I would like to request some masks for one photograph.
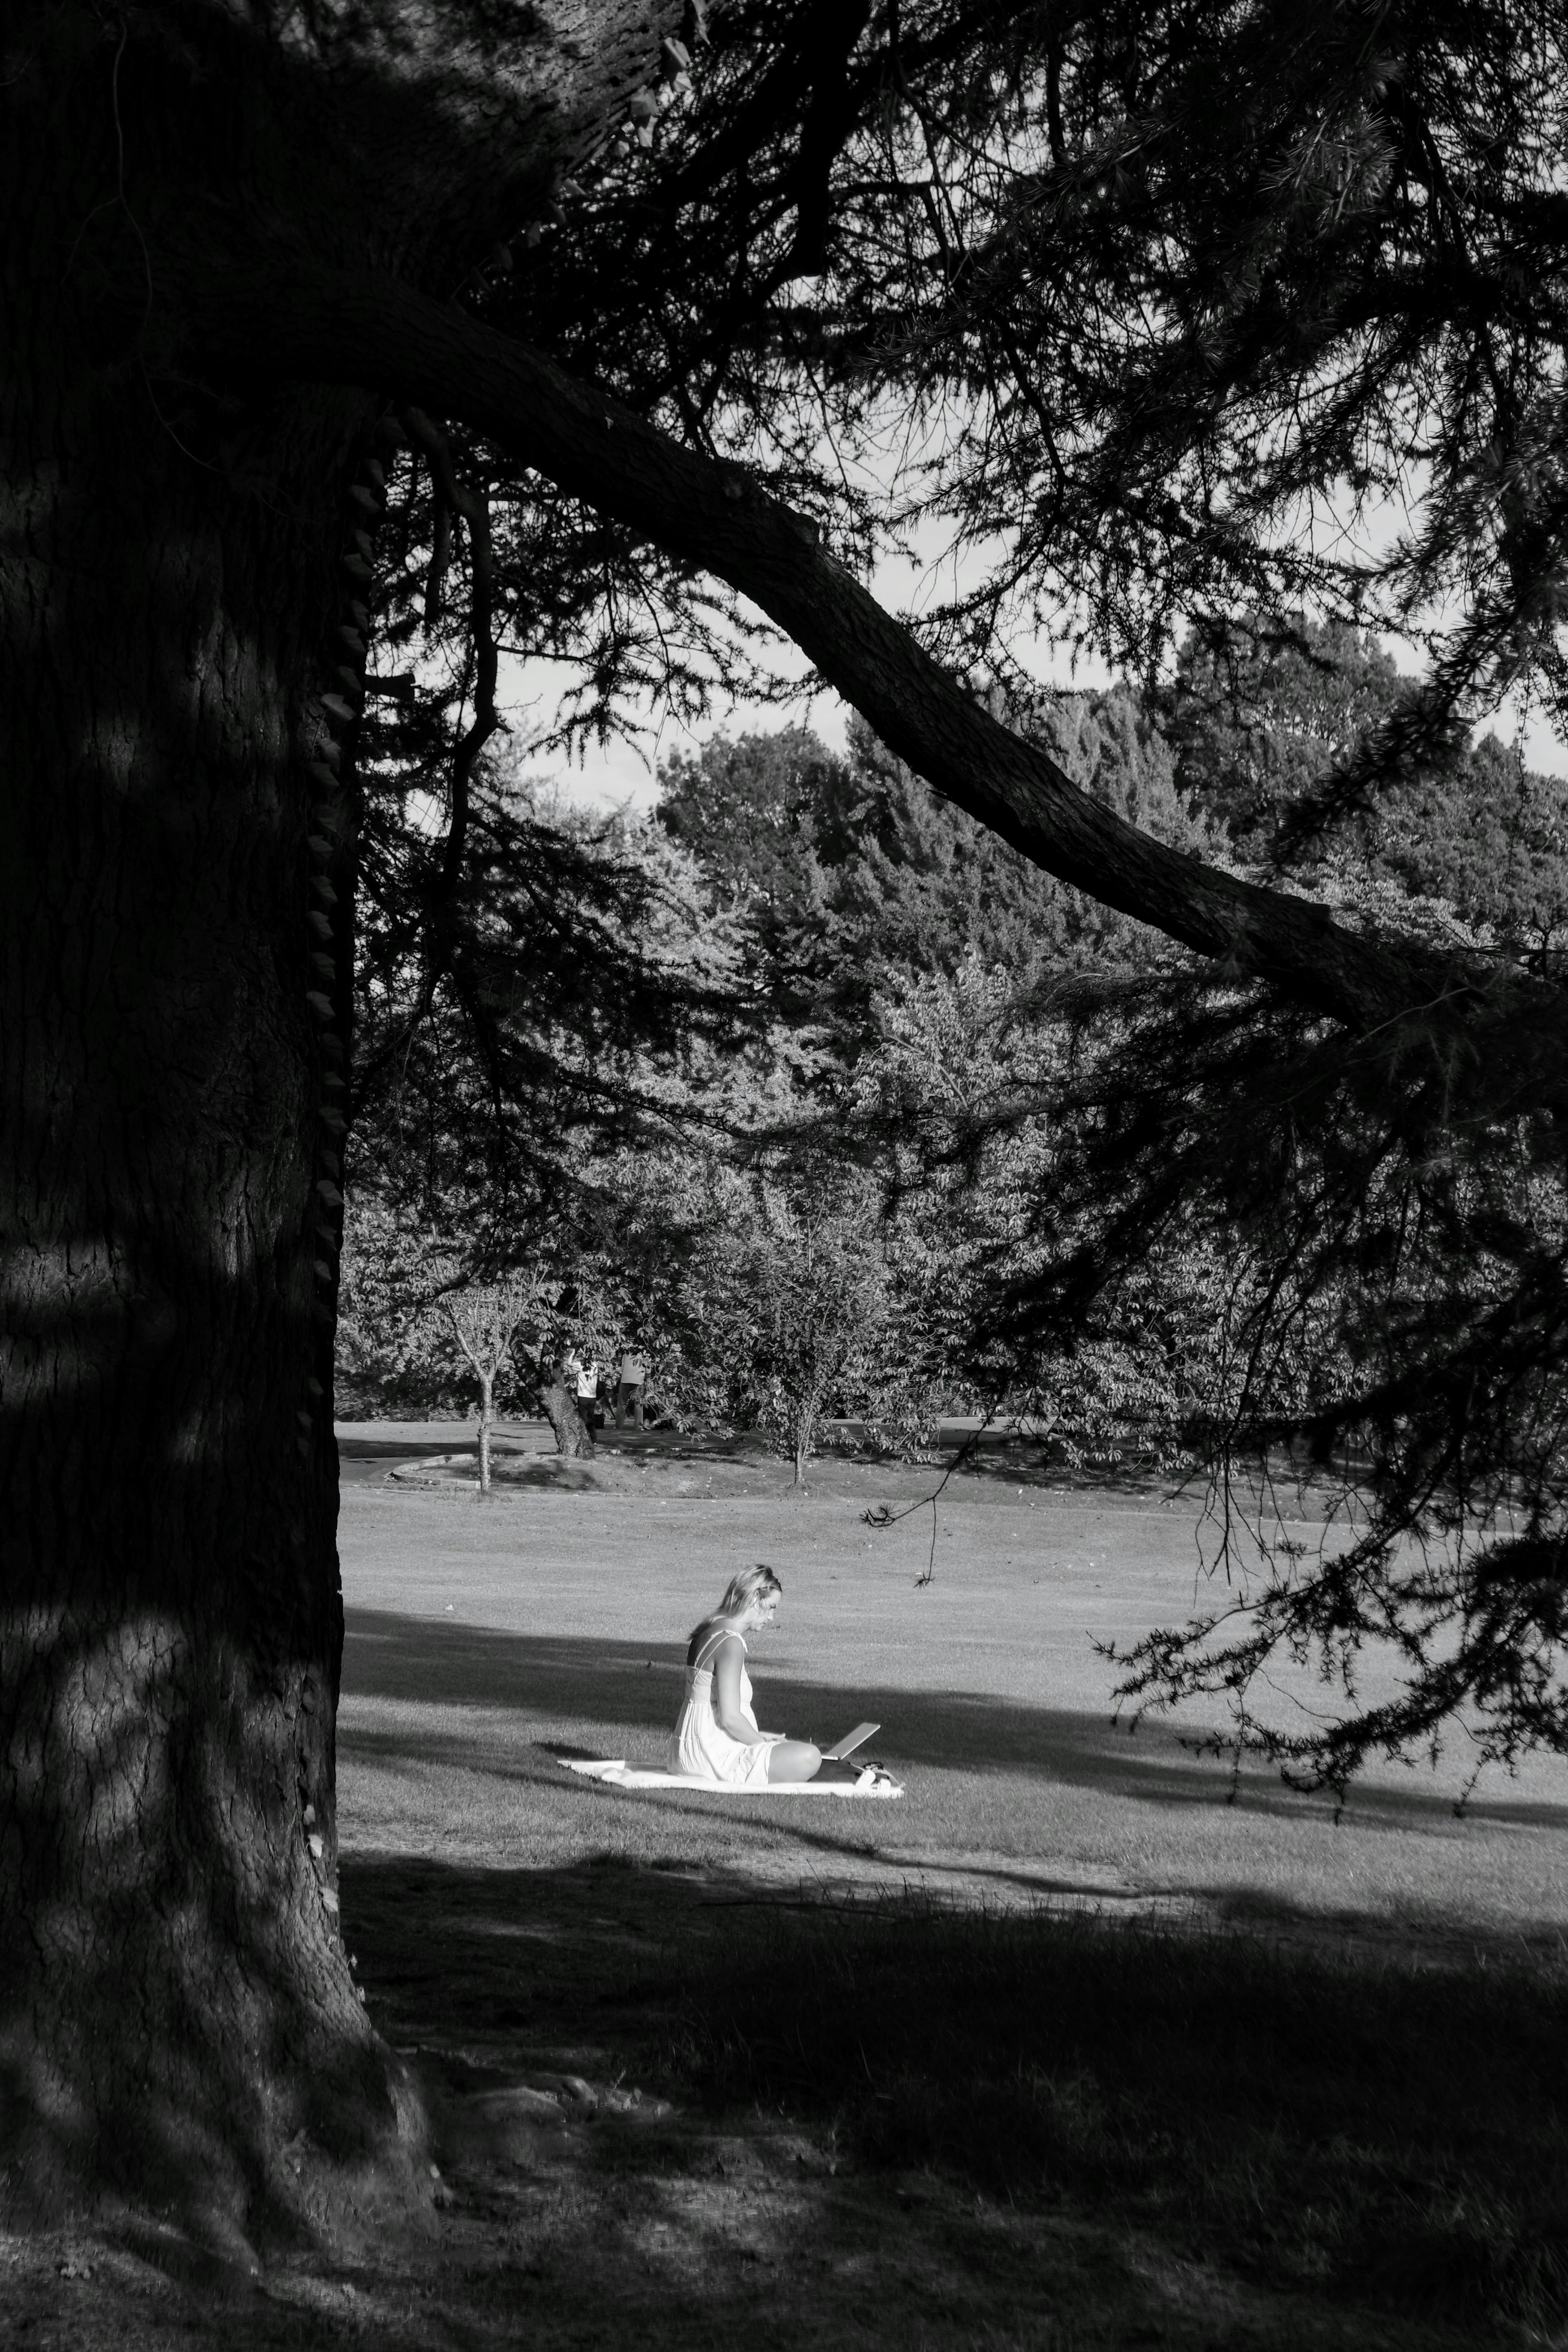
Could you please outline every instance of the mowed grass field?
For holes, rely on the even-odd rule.
[[[1197,1501],[1064,1491],[1028,1469],[954,1480],[939,1504],[933,1581],[929,1509],[881,1531],[863,1523],[869,1505],[909,1502],[934,1483],[926,1470],[826,1464],[812,1494],[790,1496],[775,1466],[629,1448],[596,1474],[612,1489],[410,1490],[368,1461],[344,1490],[340,1538],[347,1633],[339,1740],[340,1834],[346,1854],[405,1854],[511,1868],[555,1868],[604,1854],[826,1886],[907,1886],[992,1907],[1045,1903],[1138,1913],[1558,1947],[1568,1924],[1568,1763],[1554,1758],[1484,1779],[1461,1819],[1453,1811],[1468,1766],[1463,1747],[1438,1769],[1385,1768],[1357,1787],[1337,1821],[1331,1799],[1295,1795],[1260,1767],[1240,1774],[1183,1746],[1206,1720],[1145,1718],[1134,1735],[1111,1722],[1113,1671],[1092,1644],[1185,1619],[1212,1591],[1197,1575]],[[908,1791],[900,1804],[605,1791],[562,1770],[548,1744],[655,1762],[679,1703],[685,1638],[737,1566],[761,1558],[778,1568],[786,1593],[779,1628],[755,1643],[751,1665],[762,1725],[827,1741],[866,1717],[884,1727],[870,1750],[894,1767]],[[1333,1697],[1297,1685],[1309,1705]]]
[[[499,1492],[481,1499],[457,1460],[388,1482],[394,1432],[351,1462],[340,1529],[348,1633],[339,1737],[343,1921],[375,2021],[421,2074],[452,2196],[436,2281],[374,2280],[384,2340],[679,2348],[758,2339],[868,2352],[895,2341],[924,2351],[1439,2352],[1568,2343],[1568,1769],[1554,1759],[1481,1789],[1456,1819],[1465,1766],[1375,1774],[1343,1810],[1189,1751],[1204,1720],[1117,1730],[1101,1640],[1125,1642],[1201,1604],[1195,1500],[1063,1489],[1035,1455],[998,1451],[949,1487],[930,1509],[876,1530],[863,1513],[929,1493],[932,1469],[822,1462],[805,1497],[756,1454],[630,1439],[587,1469],[550,1463],[518,1432]],[[558,1748],[657,1761],[680,1700],[685,1637],[740,1564],[760,1558],[784,1580],[781,1622],[752,1654],[760,1722],[826,1740],[868,1716],[907,1791],[902,1802],[606,1790],[561,1769]],[[1324,1693],[1281,1676],[1276,1705],[1322,1705]]]
[[[371,2343],[385,2352],[721,2352],[748,2343],[847,2352],[1510,2352],[1568,2345],[1568,1882],[1561,1858],[1568,1771],[1545,1762],[1452,1812],[1463,1769],[1376,1775],[1343,1810],[1189,1753],[1170,1724],[1116,1731],[1096,1638],[1126,1641],[1194,1606],[1197,1506],[1145,1491],[1065,1491],[1034,1455],[998,1451],[960,1478],[929,1508],[875,1530],[865,1510],[919,1502],[940,1469],[824,1461],[805,1497],[755,1453],[631,1439],[585,1469],[544,1458],[538,1432],[512,1432],[493,1497],[463,1486],[462,1433],[379,1429],[348,1444],[340,1533],[347,1634],[338,1731],[341,1927],[372,2021],[410,2070],[434,2170],[428,2212],[242,2256],[115,2221],[0,2242],[0,2342],[141,2352],[335,2352]],[[870,1716],[908,1792],[900,1803],[603,1790],[562,1769],[559,1748],[657,1759],[678,1706],[685,1634],[740,1564],[761,1557],[783,1577],[783,1619],[752,1659],[762,1722],[825,1738]]]

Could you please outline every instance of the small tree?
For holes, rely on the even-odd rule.
[[[441,1301],[458,1345],[480,1382],[482,1402],[479,1441],[481,1492],[490,1491],[489,1435],[495,1382],[502,1375],[521,1376],[536,1389],[560,1456],[591,1458],[596,1451],[592,1430],[580,1408],[566,1360],[570,1345],[595,1346],[599,1334],[561,1311],[562,1286],[533,1277],[516,1277],[497,1284],[467,1286]]]
[[[342,1391],[371,1411],[450,1412],[465,1388],[465,1368],[477,1379],[481,1392],[481,1487],[489,1491],[489,1430],[497,1386],[510,1383],[530,1401],[535,1392],[562,1455],[591,1455],[594,1443],[562,1364],[570,1344],[603,1348],[602,1315],[584,1319],[580,1281],[568,1287],[537,1269],[477,1282],[466,1275],[475,1259],[450,1226],[434,1233],[413,1217],[401,1218],[381,1202],[361,1196],[349,1206],[341,1291],[340,1383]]]
[[[792,1467],[800,1486],[830,1402],[866,1403],[876,1388],[894,1310],[875,1188],[855,1176],[744,1175],[711,1160],[697,1171],[682,1204],[684,1254],[658,1313],[644,1300],[643,1321],[668,1324],[674,1384],[685,1416],[699,1423],[721,1421],[759,1427]],[[644,1209],[653,1236],[672,1203],[667,1196]]]
[[[490,1448],[495,1384],[498,1375],[510,1370],[512,1345],[518,1328],[540,1303],[539,1286],[533,1280],[514,1279],[497,1284],[470,1286],[444,1297],[441,1303],[457,1344],[478,1381],[481,1399],[478,1432],[479,1491],[488,1494],[491,1486]]]
[[[793,1198],[775,1182],[757,1187],[754,1217],[739,1238],[744,1316],[750,1340],[748,1370],[761,1425],[793,1467],[793,1484],[801,1487],[829,1402],[835,1394],[846,1402],[873,1379],[889,1318],[889,1297],[877,1227],[877,1206],[868,1187],[841,1186]]]

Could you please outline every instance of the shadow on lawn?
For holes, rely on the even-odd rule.
[[[1192,1755],[1170,1725],[1147,1720],[1134,1736],[1091,1714],[960,1691],[843,1688],[762,1664],[758,1674],[762,1717],[823,1741],[843,1732],[858,1712],[887,1727],[874,1751],[902,1768],[1023,1773],[1045,1781],[1174,1805],[1223,1806],[1301,1818],[1304,1801],[1262,1769],[1248,1769],[1235,1786],[1225,1763]],[[543,1737],[553,1720],[621,1726],[632,1754],[655,1760],[678,1708],[684,1645],[526,1635],[362,1608],[346,1612],[345,1695],[434,1706],[513,1710],[536,1719],[531,1736]],[[1439,1792],[1383,1784],[1354,1790],[1349,1805],[1356,1820],[1370,1825],[1431,1827],[1452,1820],[1452,1801]],[[1535,1800],[1476,1799],[1469,1817],[1518,1827],[1568,1827],[1568,1805]],[[390,1739],[399,1752],[453,1760],[453,1742],[409,1731]],[[349,1750],[387,1752],[389,1737],[349,1728],[340,1735]],[[679,1805],[707,1801],[674,1795]]]
[[[459,2094],[534,2079],[582,2080],[579,2099],[626,2083],[677,2101],[660,2144],[606,2136],[581,2157],[591,2169],[712,2174],[716,2131],[760,2137],[802,2127],[862,2179],[919,2186],[910,2241],[942,2249],[941,2316],[997,2326],[1024,2270],[998,2224],[1051,2214],[1094,2233],[1074,2259],[1094,2265],[1100,2316],[1159,2323],[1081,2340],[1218,2346],[1516,2341],[1518,2326],[1558,2327],[1568,2309],[1565,1988],[1520,1968],[1412,1969],[1362,1956],[1291,1952],[1252,1938],[948,1912],[917,1902],[737,1904],[703,1874],[608,1861],[547,1872],[467,1868],[422,1860],[347,1859],[342,1906],[380,2030],[434,2062]],[[833,2248],[848,2210],[831,2195],[759,2213],[791,2285]],[[1290,2331],[1256,2334],[1241,2315],[1250,2292],[1303,2297]],[[862,2209],[859,2280],[901,2227],[891,2197],[880,2218]],[[1368,2301],[1406,2323],[1357,2333],[1352,2307]]]

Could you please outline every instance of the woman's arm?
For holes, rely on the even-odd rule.
[[[712,1664],[714,1714],[721,1728],[733,1738],[751,1746],[771,1735],[759,1735],[742,1709],[740,1680],[744,1653],[740,1640],[732,1634],[721,1642],[715,1652]]]

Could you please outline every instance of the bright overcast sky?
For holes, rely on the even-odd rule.
[[[671,716],[650,709],[641,750],[624,741],[589,746],[580,765],[558,755],[523,761],[525,772],[554,782],[577,800],[604,807],[649,808],[657,796],[656,765],[676,750],[693,750],[717,732],[772,731],[791,724],[808,724],[833,749],[842,748],[849,707],[831,689],[808,694],[803,684],[799,699],[789,705],[716,704],[711,719],[695,733]],[[961,565],[932,538],[931,559],[920,566],[900,560],[882,565],[872,583],[874,593],[893,611],[916,611],[955,593],[962,571],[979,564],[977,552]],[[540,730],[573,676],[563,664],[504,663],[498,698],[521,741]],[[1110,683],[1110,672],[1042,639],[1017,649],[1035,676],[1061,686],[1096,687]],[[1568,750],[1538,719],[1523,730],[1526,764],[1547,773],[1568,775]],[[1400,669],[1414,670],[1419,666],[1413,648],[1385,639]],[[1505,710],[1490,722],[1492,730],[1510,740],[1518,724],[1517,714]],[[780,675],[790,676],[793,647],[784,645],[775,656]],[[804,680],[808,665],[797,656],[792,671]]]

